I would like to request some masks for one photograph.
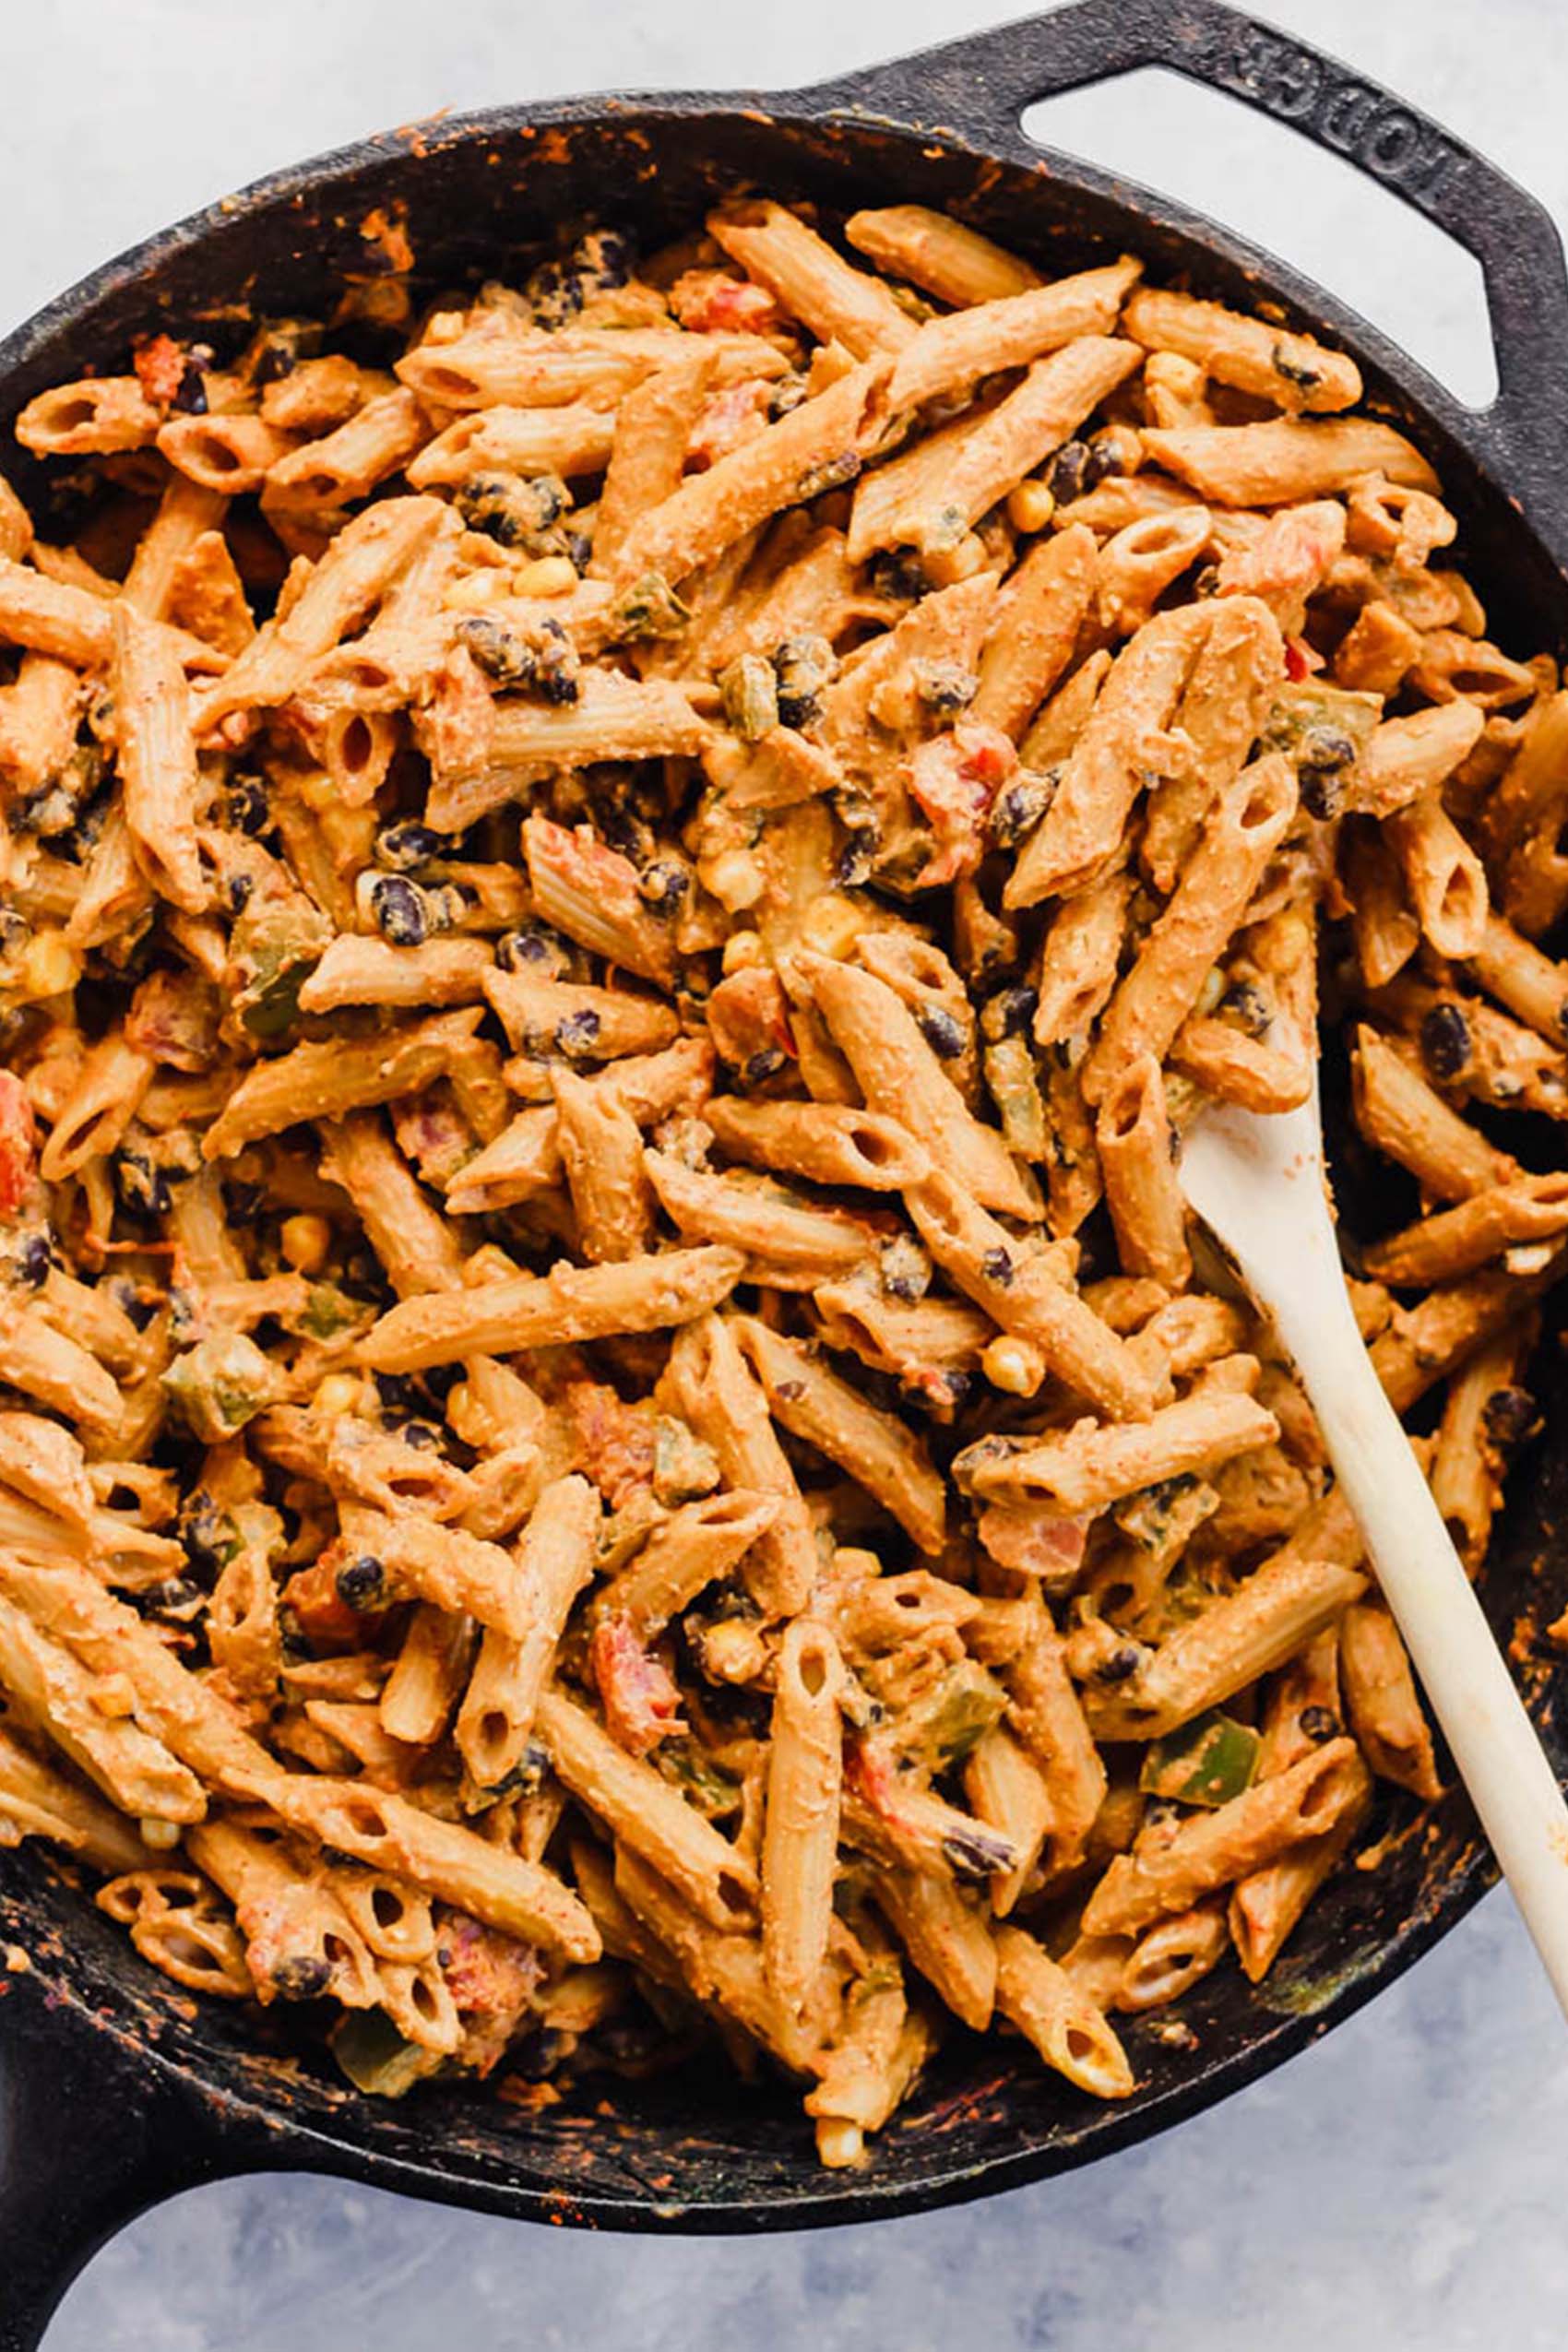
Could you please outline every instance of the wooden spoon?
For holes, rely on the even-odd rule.
[[[1365,1538],[1368,1555],[1490,1842],[1521,1910],[1564,2013],[1568,2014],[1568,1808],[1406,1435],[1365,1350],[1345,1286],[1324,1177],[1316,1077],[1307,1102],[1287,1113],[1261,1115],[1224,1103],[1206,1111],[1185,1138],[1180,1174],[1188,1203],[1228,1254],[1253,1301],[1268,1314],[1312,1403],[1334,1469]]]

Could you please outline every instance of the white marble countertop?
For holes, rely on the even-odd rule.
[[[81,2277],[47,2336],[48,2352],[424,2352],[434,2338],[559,2352],[774,2352],[814,2338],[834,2352],[946,2352],[956,2341],[1009,2351],[1324,2352],[1546,2352],[1568,2335],[1568,2044],[1507,1896],[1499,1894],[1390,1993],[1286,2070],[1173,2134],[1067,2180],[932,2218],[765,2242],[594,2239],[426,2207],[310,2177],[249,2180],[192,2193],[134,2225]],[[77,0],[67,8],[6,0],[0,28],[6,130],[0,148],[0,331],[110,253],[232,186],[302,155],[438,109],[611,86],[790,86],[1024,12],[993,0],[807,0],[715,8],[703,0],[586,0],[549,16],[511,0]],[[1165,83],[1063,102],[1051,137],[1229,218],[1348,296],[1467,394],[1487,374],[1475,277],[1434,239],[1387,227],[1387,206],[1288,134],[1239,114],[1218,137],[1213,108]],[[1267,15],[1397,88],[1490,153],[1568,220],[1562,0],[1271,0]]]

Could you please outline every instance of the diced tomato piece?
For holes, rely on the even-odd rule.
[[[918,878],[921,886],[930,887],[955,881],[974,871],[983,856],[985,821],[997,791],[1017,766],[1017,753],[1010,739],[999,730],[976,722],[963,725],[920,744],[911,756],[908,776],[911,796],[931,823],[938,847]]]
[[[338,1592],[337,1574],[361,1554],[358,1548],[340,1538],[324,1550],[315,1562],[295,1572],[279,1595],[282,1606],[290,1611],[305,1639],[313,1646],[335,1650],[355,1648],[365,1639],[367,1628],[378,1621],[372,1613],[351,1610]]]
[[[151,973],[137,988],[125,1023],[126,1042],[150,1058],[191,1075],[209,1070],[220,1051],[219,1027],[223,1007],[217,989],[204,976],[188,968],[179,972],[161,968]]]
[[[534,1947],[482,1925],[466,1914],[449,1910],[439,1917],[438,1935],[443,1973],[464,2023],[465,2032],[457,2057],[466,2070],[484,2076],[494,2067],[529,2011],[545,1970]]]
[[[1291,636],[1285,640],[1286,676],[1293,683],[1300,683],[1324,667],[1324,657],[1299,636]]]
[[[764,380],[752,380],[729,386],[716,394],[706,406],[698,419],[688,447],[687,461],[689,470],[704,470],[761,433],[768,423],[771,386]]]
[[[1091,1522],[1088,1517],[1050,1518],[1032,1509],[1011,1509],[992,1504],[980,1513],[976,1531],[983,1547],[1000,1565],[1018,1573],[1039,1576],[1055,1586],[1074,1576],[1081,1565]]]
[[[1345,512],[1336,501],[1317,501],[1285,509],[1273,516],[1253,542],[1225,554],[1217,570],[1216,593],[1219,595],[1246,594],[1255,596],[1276,607],[1283,623],[1289,626],[1291,608],[1299,624],[1301,600],[1318,587],[1342,550],[1345,537]]]
[[[720,1057],[733,1068],[745,1073],[759,1055],[798,1058],[785,992],[775,971],[759,965],[732,974],[711,991],[707,1008],[709,1034]],[[775,1069],[779,1065],[775,1058],[768,1066]]]
[[[655,1441],[653,1409],[627,1407],[610,1385],[587,1380],[569,1382],[560,1400],[572,1424],[576,1442],[575,1450],[577,1466],[597,1484],[612,1509],[621,1509],[636,1491],[652,1484]]]
[[[684,1729],[679,1690],[662,1662],[642,1647],[625,1617],[603,1618],[596,1627],[589,1645],[589,1667],[603,1705],[607,1727],[618,1744],[634,1755],[643,1756],[668,1736]]]
[[[147,399],[157,408],[166,409],[172,404],[184,378],[187,361],[186,348],[163,332],[139,346],[133,357],[133,365]]]
[[[765,287],[720,269],[695,268],[682,274],[668,295],[671,311],[685,329],[695,332],[766,332],[781,325],[783,315],[773,295]]]

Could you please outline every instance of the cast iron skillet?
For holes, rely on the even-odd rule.
[[[0,347],[0,419],[43,386],[124,354],[135,334],[191,322],[252,294],[267,311],[328,309],[341,272],[365,266],[358,224],[372,207],[403,203],[422,271],[436,285],[505,268],[509,252],[584,214],[633,222],[650,239],[692,220],[711,190],[740,179],[838,208],[906,199],[951,206],[1054,271],[1131,246],[1160,275],[1185,273],[1196,290],[1248,303],[1272,297],[1294,324],[1322,327],[1359,357],[1372,398],[1406,422],[1436,465],[1462,519],[1466,561],[1504,642],[1561,649],[1568,609],[1568,482],[1562,465],[1568,287],[1555,231],[1541,206],[1416,111],[1319,54],[1209,0],[1081,0],[1079,5],[799,93],[613,98],[520,107],[403,130],[286,172],[151,241],[78,286]],[[1371,1873],[1348,1873],[1320,1897],[1267,1986],[1253,1994],[1229,1968],[1206,1980],[1183,2006],[1195,2043],[1182,2050],[1134,2030],[1138,2095],[1117,2108],[1092,2107],[997,2045],[956,2038],[862,2176],[823,2174],[789,2096],[735,2087],[721,2061],[614,2093],[615,2120],[589,2113],[604,2087],[533,2115],[478,2090],[430,2091],[397,2107],[364,2100],[227,2005],[184,2002],[38,1853],[0,1856],[0,2008],[6,2126],[0,2155],[0,2352],[25,2352],[88,2253],[136,2212],[186,2185],[244,2170],[307,2168],[518,2216],[644,2230],[763,2230],[907,2213],[1038,2179],[1150,2135],[1272,2068],[1387,1984],[1464,1914],[1492,1875],[1473,1819],[1455,1798]],[[1358,162],[1472,250],[1484,268],[1502,386],[1494,408],[1471,412],[1341,305],[1206,220],[1025,139],[1019,113],[1038,97],[1158,64],[1233,94]],[[1543,1350],[1545,1438],[1520,1469],[1487,1578],[1494,1621],[1514,1627],[1568,1501],[1568,1389]],[[1568,1782],[1567,1677],[1540,1661],[1526,1669],[1532,1712]],[[5,435],[0,468],[29,476]]]

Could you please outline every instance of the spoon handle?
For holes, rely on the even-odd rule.
[[[1568,2011],[1568,1808],[1398,1418],[1385,1396],[1360,1337],[1335,1261],[1331,1278],[1313,1287],[1295,1284],[1271,1301],[1276,1325],[1307,1390],[1334,1467],[1366,1539],[1368,1554],[1489,1840],[1512,1889],[1565,2014]]]

